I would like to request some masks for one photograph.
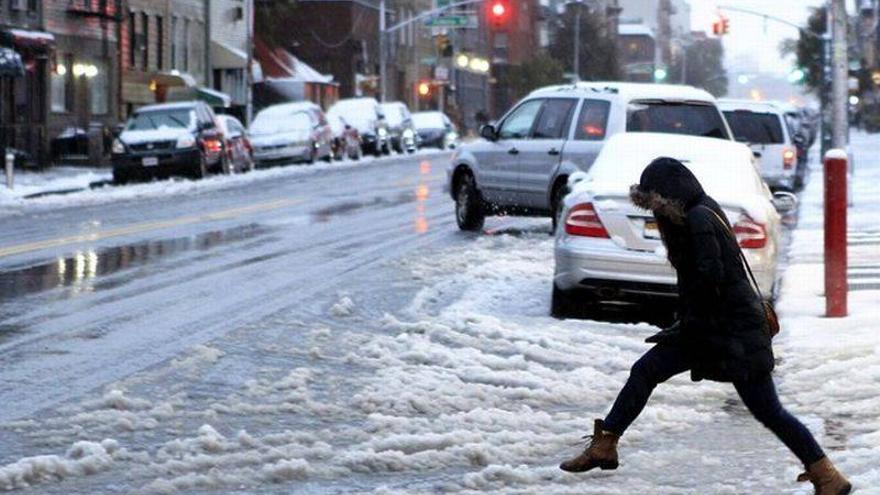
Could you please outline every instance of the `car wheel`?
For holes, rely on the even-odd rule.
[[[310,152],[306,162],[308,164],[312,164],[315,162],[317,153],[314,147],[314,144],[310,144]]]
[[[564,319],[572,316],[577,313],[578,307],[577,300],[575,296],[576,292],[572,291],[564,291],[558,288],[554,282],[551,298],[551,316],[555,318]]]
[[[119,170],[113,169],[113,183],[116,185],[125,185],[131,181],[131,177],[127,174]]]
[[[561,216],[563,209],[563,201],[565,196],[566,188],[565,184],[563,183],[557,185],[552,195],[551,204],[551,212],[552,226],[551,235],[556,233],[558,227],[561,222]]]
[[[456,194],[455,212],[457,223],[460,229],[466,231],[478,231],[482,229],[485,219],[485,214],[479,192],[476,187],[473,176],[466,174],[459,181]]]
[[[204,155],[200,153],[199,156],[199,162],[195,166],[192,175],[194,179],[201,179],[205,178],[208,174],[208,166],[206,161]]]

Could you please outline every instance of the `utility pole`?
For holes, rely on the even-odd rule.
[[[848,67],[847,44],[847,31],[848,23],[846,11],[845,0],[831,0],[832,44],[832,56],[831,60],[832,70],[831,98],[832,106],[832,134],[831,144],[832,148],[846,149],[848,142]]]
[[[253,63],[254,39],[254,0],[245,0],[246,38],[246,95],[245,124],[250,127],[253,117],[253,88],[254,84]]]
[[[386,0],[380,0],[379,7],[379,54],[380,72],[379,76],[380,98],[380,102],[385,102],[387,97],[387,59],[386,40],[387,36],[386,29]]]

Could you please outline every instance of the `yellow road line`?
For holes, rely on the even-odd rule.
[[[135,224],[99,231],[63,237],[4,247],[0,247],[0,257],[9,256],[54,247],[83,242],[95,241],[115,237],[192,224],[233,218],[249,214],[269,211],[297,205],[306,202],[302,199],[282,199],[203,214],[186,216],[165,220]]]

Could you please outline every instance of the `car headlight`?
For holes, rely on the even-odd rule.
[[[111,152],[114,154],[122,154],[126,152],[126,149],[124,143],[118,138],[113,141],[111,148]]]
[[[387,134],[387,130],[384,128],[379,128],[378,131],[378,135],[381,137],[385,137]]]
[[[196,141],[194,137],[187,135],[178,138],[176,145],[176,148],[181,149],[195,147]]]
[[[403,132],[403,137],[409,139],[414,138],[415,135],[412,129],[405,129]]]

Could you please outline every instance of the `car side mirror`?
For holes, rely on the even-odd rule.
[[[798,208],[799,201],[796,195],[792,193],[783,191],[778,191],[773,194],[772,203],[777,212],[781,214],[787,214]]]
[[[796,145],[803,147],[803,146],[806,142],[806,138],[802,135],[800,134],[796,134],[793,140]]]
[[[379,113],[377,116],[378,119],[381,120],[385,120],[386,117],[384,113]]]
[[[489,141],[493,141],[493,142],[498,140],[498,135],[497,131],[494,126],[495,125],[490,124],[486,124],[481,127],[480,132],[481,137]]]

